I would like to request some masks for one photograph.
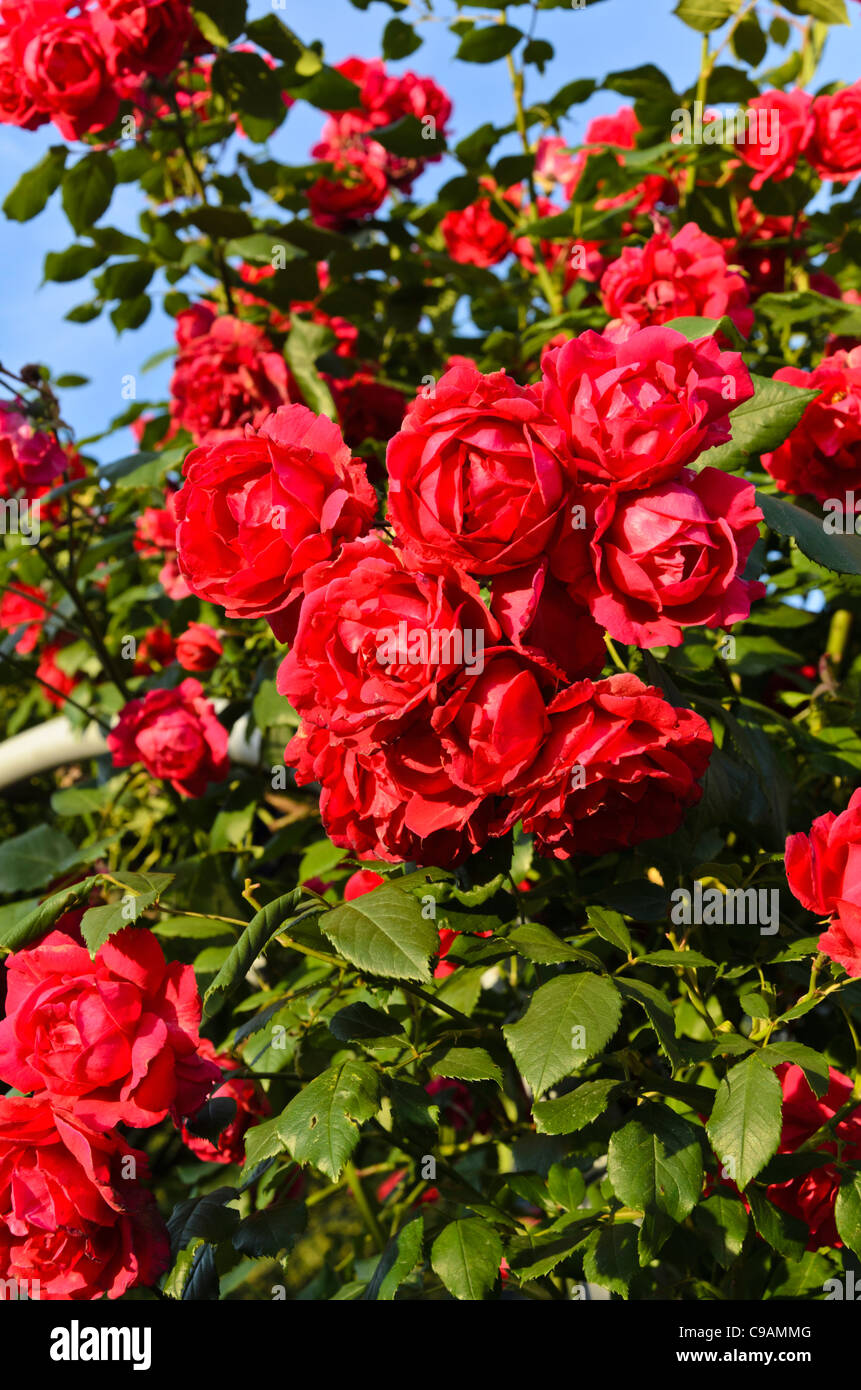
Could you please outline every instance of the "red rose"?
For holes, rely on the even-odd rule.
[[[783,1063],[775,1069],[783,1090],[782,1129],[778,1153],[795,1153],[810,1137],[835,1116],[852,1095],[853,1084],[849,1077],[829,1066],[830,1085],[825,1095],[817,1099],[809,1085],[800,1066]],[[834,1210],[840,1183],[840,1171],[833,1164],[825,1164],[789,1181],[768,1185],[767,1197],[776,1206],[798,1219],[809,1231],[807,1250],[815,1250],[823,1246],[843,1247],[835,1225]],[[855,1109],[834,1128],[832,1140],[817,1143],[817,1148],[840,1157],[844,1163],[857,1163],[861,1158],[861,1117]]]
[[[182,1140],[201,1161],[227,1164],[243,1164],[245,1157],[244,1137],[248,1129],[271,1114],[271,1108],[258,1082],[251,1078],[236,1078],[229,1074],[239,1069],[240,1063],[228,1054],[218,1053],[208,1038],[199,1039],[199,1055],[221,1072],[227,1074],[208,1099],[213,1100],[232,1100],[235,1105],[235,1114],[214,1143],[194,1134],[186,1122],[181,1129]]]
[[[198,1110],[221,1073],[198,1056],[201,1007],[192,966],[166,962],[158,940],[146,929],[127,927],[107,940],[92,960],[87,949],[63,932],[55,930],[36,945],[11,954],[6,960],[7,980],[6,1017],[0,1024],[0,1077],[21,1091],[45,1091],[56,1105],[71,1107],[80,1119],[108,1131],[121,1121],[140,1128],[155,1125],[170,1112],[177,1118]]]
[[[203,795],[209,782],[224,781],[229,769],[227,753],[228,735],[196,680],[187,677],[175,690],[160,689],[150,691],[141,699],[132,700],[123,709],[118,722],[106,739],[116,767],[121,768],[141,761],[151,776],[167,781],[181,794],[194,797]]]
[[[69,674],[57,664],[57,658],[66,642],[59,641],[45,646],[41,653],[35,674],[37,680],[46,682],[51,688],[42,687],[42,695],[52,704],[61,709],[65,703],[64,697],[70,693],[78,683],[79,677]]]
[[[853,793],[845,811],[838,815],[829,812],[815,819],[808,834],[801,832],[787,837],[785,855],[787,880],[791,891],[804,907],[821,917],[830,916],[832,920],[818,942],[819,949],[841,965],[853,976],[861,976],[861,787]]]
[[[144,675],[152,674],[154,661],[161,669],[176,659],[176,644],[170,630],[164,626],[157,626],[147,630],[137,646],[137,651],[133,666],[134,673]]]
[[[118,99],[106,66],[105,57],[87,14],[71,16],[66,13],[66,6],[57,0],[36,0],[30,10],[20,13],[20,21],[9,33],[7,57],[20,70],[22,87],[33,106],[49,116],[66,139],[78,139],[111,123],[118,111]]]
[[[607,336],[588,331],[546,354],[542,362],[545,410],[565,429],[580,474],[624,486],[645,487],[675,475],[706,449],[731,440],[730,412],[753,396],[753,384],[739,353],[721,351],[712,336],[689,342],[680,332],[664,327]]]
[[[386,454],[390,479],[389,504],[393,524],[403,546],[427,562],[452,564],[476,574],[498,574],[518,567],[543,553],[561,522],[570,481],[565,466],[566,447],[563,429],[543,411],[534,388],[521,388],[502,371],[484,375],[466,365],[448,370],[428,396],[420,394],[408,409],[402,430],[391,440]]]
[[[458,937],[464,933],[446,928],[439,928],[439,939],[438,962],[434,969],[434,978],[439,979],[447,978],[459,968],[457,964],[446,959]],[[493,931],[487,931],[474,933],[477,937],[488,938],[493,936]]]
[[[691,710],[673,708],[655,688],[645,686],[636,676],[620,674],[595,683],[586,679],[561,692],[548,707],[550,730],[536,761],[520,781],[508,789],[510,809],[495,833],[501,833],[522,819],[525,832],[535,834],[538,852],[564,859],[578,853],[601,854],[673,832],[702,794],[698,780],[706,770],[713,742],[708,723]]]
[[[477,1130],[483,1133],[489,1132],[492,1123],[489,1111],[483,1110],[477,1114],[474,1098],[468,1086],[460,1080],[436,1076],[424,1086],[425,1091],[435,1099],[440,1108],[440,1123],[460,1132],[466,1129]]]
[[[861,489],[861,346],[847,352],[840,350],[819,362],[811,373],[795,367],[781,367],[774,378],[805,389],[817,389],[822,393],[808,404],[799,423],[776,450],[762,455],[762,464],[785,492],[811,495],[821,502],[838,497],[842,505],[846,490]]]
[[[769,91],[749,101],[749,109],[756,113],[756,125],[748,121],[743,140],[735,144],[735,153],[749,166],[757,171],[750,182],[750,188],[755,192],[766,183],[783,181],[794,173],[799,157],[805,150],[813,128],[810,95],[799,88],[791,91]]]
[[[594,618],[617,640],[641,647],[681,645],[684,626],[728,627],[748,616],[753,600],[764,595],[766,587],[757,581],[746,581],[741,577],[751,551],[759,536],[758,524],[762,519],[752,484],[708,466],[698,473],[685,469],[679,477],[640,493],[618,494],[610,489],[597,507],[590,549],[592,569],[574,589],[587,603]]]
[[[688,223],[672,237],[666,232],[658,232],[642,247],[626,247],[619,258],[608,267],[601,280],[601,293],[604,306],[612,318],[641,327],[665,323],[677,317],[702,316],[717,319],[728,314],[743,334],[748,334],[753,324],[753,312],[748,306],[749,295],[743,276],[728,268],[721,244],[704,233],[693,223]]]
[[[280,640],[291,640],[295,625],[305,569],[334,555],[341,543],[363,534],[373,522],[377,502],[361,462],[352,458],[336,424],[300,405],[279,410],[257,431],[248,430],[244,438],[200,447],[187,456],[184,467],[186,482],[177,499],[179,565],[195,595],[223,607],[231,618],[267,617]]]
[[[339,421],[345,442],[353,449],[358,449],[368,439],[387,442],[401,428],[407,401],[402,391],[375,380],[370,372],[362,371],[347,379],[327,377],[328,383],[337,408]]]
[[[176,658],[183,669],[198,672],[207,672],[215,667],[223,654],[223,647],[215,630],[205,623],[191,622],[185,632],[177,639],[175,651]]]
[[[488,838],[490,813],[480,796],[455,786],[446,767],[443,746],[431,729],[418,724],[402,737],[367,751],[354,749],[324,729],[304,724],[285,751],[285,763],[296,769],[296,784],[321,783],[320,812],[326,832],[334,844],[350,849],[360,857],[396,862],[412,860],[421,865],[454,865],[476,851]]]
[[[135,549],[143,556],[150,556],[175,551],[176,545],[176,492],[169,492],[166,497],[166,504],[164,508],[145,507],[135,519],[136,533],[133,544]]]
[[[28,1297],[54,1301],[79,1301],[118,1297],[135,1286],[153,1286],[169,1264],[169,1243],[165,1227],[151,1194],[135,1180],[148,1176],[146,1155],[128,1147],[116,1133],[102,1133],[88,1127],[79,1116],[55,1110],[44,1096],[28,1098],[0,1096],[0,1279],[14,1279]]]
[[[262,328],[229,315],[218,315],[213,306],[199,305],[178,314],[176,333],[179,349],[170,386],[170,414],[176,429],[186,429],[197,444],[241,437],[245,425],[260,425],[270,413],[291,400],[291,379],[282,355],[274,350]]]
[[[809,161],[821,178],[843,183],[849,182],[861,173],[861,80],[830,95],[820,95],[812,102],[813,129],[806,154]]]
[[[616,113],[595,118],[587,125],[585,143],[588,148],[581,151],[575,159],[572,172],[565,186],[570,199],[592,154],[613,145],[630,150],[636,149],[636,138],[642,128],[633,108],[622,107]],[[660,175],[650,174],[634,186],[614,195],[596,199],[595,206],[598,211],[612,211],[630,204],[630,215],[645,215],[651,213],[659,203],[674,204],[678,202],[678,189],[674,183]],[[617,162],[623,166],[623,156],[617,155]]]
[[[351,901],[372,891],[386,882],[385,878],[372,870],[360,870],[350,876],[344,886],[343,897],[345,902]]]
[[[174,70],[182,57],[187,43],[197,31],[186,0],[99,0],[99,6],[91,12],[93,29],[105,53],[111,74],[136,73],[164,77]]]
[[[460,682],[445,704],[434,712],[432,723],[443,742],[446,752],[446,763],[454,782],[465,790],[477,792],[483,796],[503,791],[521,777],[537,758],[550,727],[538,674],[519,654],[502,652],[492,658],[480,675]]]
[[[604,635],[583,604],[580,595],[567,592],[565,586],[549,572],[547,559],[543,558],[538,562],[493,578],[491,609],[506,636],[517,651],[548,671],[556,678],[567,682],[599,674],[607,657]]]
[[[40,588],[28,585],[16,583],[14,589],[6,590],[0,600],[0,629],[11,631],[23,626],[24,630],[17,642],[15,648],[20,654],[26,654],[34,650],[38,643],[47,614],[46,596]]]
[[[488,267],[499,263],[513,248],[513,240],[509,226],[493,214],[491,201],[485,197],[481,197],[463,210],[453,210],[446,214],[440,225],[449,255],[459,263]]]
[[[498,638],[500,631],[483,605],[476,584],[451,572],[429,575],[406,568],[396,553],[375,534],[343,546],[336,559],[306,571],[305,590],[295,640],[278,673],[278,689],[309,724],[323,727],[366,748],[394,738],[420,711],[423,725],[445,690],[467,670],[483,669],[486,652]]]
[[[64,452],[51,435],[33,428],[26,416],[12,402],[0,401],[0,496],[8,497],[22,490],[29,496],[57,481],[69,464]]]
[[[336,179],[319,176],[308,190],[308,200],[314,222],[323,227],[337,230],[356,220],[372,215],[384,203],[388,190],[385,173],[365,155],[353,154],[348,161],[340,160],[335,162]]]

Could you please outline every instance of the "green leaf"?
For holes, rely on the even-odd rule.
[[[286,64],[292,65],[300,57],[303,50],[300,42],[275,14],[268,14],[249,23],[245,28],[246,37],[277,59]]]
[[[824,1057],[813,1049],[793,1040],[772,1042],[755,1052],[754,1057],[767,1067],[772,1068],[784,1062],[799,1066],[804,1071],[807,1082],[818,1097],[824,1096],[830,1087],[829,1065]]]
[[[347,1041],[379,1038],[403,1034],[404,1028],[398,1020],[379,1010],[374,1009],[362,1002],[357,1002],[338,1011],[329,1022],[330,1031],[340,1041]]]
[[[739,1188],[743,1190],[777,1151],[781,1129],[782,1094],[780,1082],[774,1071],[764,1068],[753,1055],[733,1066],[718,1088],[712,1113],[707,1125],[707,1133],[715,1151]]]
[[[605,908],[592,906],[586,909],[588,923],[602,938],[621,951],[629,958],[632,953],[632,943],[629,931],[621,914]]]
[[[508,24],[500,24],[473,28],[463,36],[455,56],[462,61],[485,64],[494,62],[508,55],[513,50],[523,37],[522,31]]]
[[[608,1154],[608,1174],[618,1197],[628,1205],[643,1210],[663,1213],[677,1223],[683,1221],[699,1200],[703,1179],[702,1149],[698,1132],[688,1121],[664,1106],[647,1102],[638,1107],[634,1117],[611,1137]]]
[[[535,1096],[539,1096],[563,1077],[572,1073],[603,1048],[616,1030],[621,1012],[621,1001],[614,985],[608,978],[584,973],[562,975],[540,986],[534,993],[525,1014],[518,1022],[504,1026],[503,1032],[515,1062]]]
[[[325,326],[298,317],[293,320],[284,351],[285,358],[301,390],[306,403],[315,412],[337,421],[337,412],[331,392],[317,370],[316,361],[329,344],[332,332]]]
[[[275,1259],[282,1250],[291,1250],[297,1236],[303,1232],[307,1223],[307,1212],[303,1202],[291,1201],[256,1211],[240,1222],[233,1233],[233,1245],[241,1254],[255,1258],[267,1256]]]
[[[439,936],[434,924],[422,917],[421,906],[415,898],[391,884],[386,884],[355,900],[345,903],[321,916],[319,926],[341,956],[361,970],[373,975],[408,980],[427,981],[431,980],[430,959],[439,950]]]
[[[386,25],[383,33],[382,46],[382,55],[384,59],[395,61],[407,57],[417,50],[422,44],[422,40],[416,33],[412,26],[397,18],[392,18]]]
[[[547,927],[539,923],[524,923],[514,928],[505,939],[512,943],[519,954],[534,962],[542,964],[554,964],[569,961],[579,961],[600,968],[601,963],[598,958],[590,953],[577,949],[561,939]]]
[[[740,0],[680,0],[673,12],[686,24],[699,32],[707,33],[721,27],[739,8]]]
[[[39,825],[3,843],[0,847],[0,893],[13,894],[43,887],[60,877],[80,859],[81,855],[71,840],[63,833],[46,825]]]
[[[753,397],[736,408],[730,415],[732,439],[729,443],[713,447],[701,455],[696,462],[696,467],[717,466],[730,471],[744,466],[751,456],[774,450],[785,440],[798,423],[810,403],[820,393],[796,387],[785,382],[752,374],[755,393]]]
[[[725,1269],[730,1269],[741,1252],[748,1229],[748,1217],[743,1202],[732,1193],[715,1192],[699,1204],[693,1216],[694,1225],[706,1242],[713,1258]]]
[[[110,313],[111,320],[118,333],[139,327],[147,320],[152,307],[152,302],[149,296],[144,293],[122,302]]]
[[[174,879],[172,874],[135,874],[119,871],[115,877],[121,878],[128,890],[118,902],[88,909],[81,921],[81,933],[93,959],[101,946],[115,933],[136,922],[142,914],[157,903],[160,896]]]
[[[51,147],[38,164],[21,176],[3,202],[3,211],[8,219],[25,223],[42,211],[51,195],[59,185],[62,179],[68,152],[66,145]]]
[[[733,50],[738,58],[753,67],[759,66],[765,57],[768,49],[768,39],[761,27],[755,12],[749,12],[739,23],[734,33],[732,43]]]
[[[226,1000],[240,985],[253,962],[275,934],[295,912],[297,906],[304,896],[304,890],[299,887],[263,907],[247,926],[204,995],[204,1017],[210,1017],[215,1014]]]
[[[534,1102],[532,1107],[538,1133],[553,1135],[572,1133],[591,1123],[606,1111],[612,1093],[620,1088],[620,1082],[613,1080],[585,1081],[568,1094],[554,1099]]]
[[[822,519],[780,497],[757,492],[756,500],[763,513],[766,525],[780,535],[794,539],[802,553],[825,568],[837,573],[861,574],[861,537],[851,533],[846,535],[825,533]]]
[[[44,280],[65,283],[79,279],[103,263],[107,256],[99,248],[80,244],[74,244],[59,253],[49,252],[45,258],[43,272]]]
[[[674,1068],[680,1065],[683,1061],[677,1037],[675,1016],[672,1007],[665,996],[652,986],[642,981],[619,978],[616,983],[623,998],[638,1003],[645,1011],[650,1023],[656,1034],[661,1046]]]
[[[239,1213],[236,1209],[225,1205],[237,1196],[237,1188],[225,1186],[181,1202],[175,1207],[166,1224],[171,1241],[171,1249],[174,1259],[193,1239],[200,1238],[212,1243],[231,1237],[239,1222]]]
[[[849,18],[844,0],[782,0],[782,2],[791,13],[798,15],[809,15],[826,23],[833,24],[849,24]]]
[[[479,1047],[451,1047],[435,1059],[430,1068],[431,1075],[467,1081],[491,1080],[502,1086],[503,1076],[501,1070],[484,1049]]]
[[[604,1225],[600,1231],[592,1233],[584,1245],[584,1273],[591,1283],[627,1298],[630,1283],[639,1268],[637,1227],[631,1223]]]
[[[666,949],[647,953],[637,958],[638,963],[647,963],[653,966],[673,968],[716,968],[715,962],[699,952],[687,949],[680,951]]]
[[[362,1297],[369,1301],[392,1301],[398,1288],[411,1273],[420,1260],[423,1236],[423,1218],[421,1214],[409,1220],[388,1243],[380,1258],[370,1282]]]
[[[431,1252],[432,1267],[447,1289],[459,1300],[481,1301],[497,1280],[503,1252],[502,1240],[496,1230],[480,1217],[469,1217],[449,1223],[434,1241]]]
[[[90,229],[106,211],[110,204],[116,181],[114,166],[108,155],[102,152],[94,151],[83,158],[65,172],[62,179],[62,202],[64,210],[74,231],[79,234]]]
[[[745,1193],[758,1234],[788,1260],[797,1261],[803,1257],[809,1235],[809,1229],[803,1222],[774,1206],[760,1189],[752,1184]]]
[[[365,1062],[348,1059],[325,1071],[308,1083],[279,1116],[249,1130],[246,1139],[246,1173],[263,1159],[274,1155],[286,1148],[298,1163],[313,1165],[333,1181],[337,1180],[359,1139],[359,1126],[374,1116],[379,1108],[379,1073]]]
[[[222,48],[239,38],[245,28],[247,4],[245,0],[197,0],[192,7],[192,14],[204,38],[217,47]]]
[[[856,1170],[846,1173],[842,1176],[835,1207],[835,1219],[838,1233],[844,1243],[857,1258],[861,1258],[861,1174]]]

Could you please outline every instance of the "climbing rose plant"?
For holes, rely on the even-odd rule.
[[[57,193],[76,240],[45,257],[46,280],[91,283],[71,322],[110,320],[124,352],[157,298],[176,325],[168,399],[139,400],[133,371],[124,409],[97,437],[77,441],[64,419],[64,394],[85,380],[14,360],[0,367],[0,708],[3,718],[0,872],[0,1280],[40,1299],[552,1299],[605,1295],[636,1300],[818,1297],[861,1256],[861,640],[861,240],[861,84],[818,84],[820,56],[848,19],[843,0],[679,0],[675,14],[703,36],[702,71],[680,92],[653,62],[534,95],[553,49],[540,35],[542,11],[567,9],[573,53],[583,5],[541,0],[530,17],[451,0],[451,61],[499,66],[500,108],[470,133],[420,53],[430,13],[394,1],[377,47],[335,65],[277,12],[248,19],[242,0],[4,0],[0,5],[0,120],[20,139],[50,123],[54,142],[4,199],[6,219],[24,225]],[[98,463],[89,448],[130,425],[137,452]],[[303,103],[319,114],[319,141],[297,152],[290,126]],[[138,199],[134,234],[109,224],[118,185]],[[617,112],[584,122],[580,108],[599,89],[620,98]]]

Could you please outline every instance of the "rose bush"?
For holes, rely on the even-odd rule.
[[[567,1300],[604,1295],[643,1303],[821,1298],[861,1260],[857,977],[861,976],[861,544],[858,540],[861,130],[857,76],[826,82],[818,63],[844,18],[842,0],[677,5],[675,14],[704,38],[701,68],[680,91],[654,62],[553,88],[554,34],[588,57],[575,25],[612,26],[609,5],[512,7],[493,24],[477,5],[440,0],[432,34],[450,30],[452,66],[432,73],[420,9],[392,4],[378,45],[344,57],[281,10],[213,0],[7,0],[0,4],[0,118],[16,147],[50,136],[2,206],[13,231],[57,197],[75,240],[45,257],[46,281],[92,281],[67,318],[95,336],[106,313],[133,388],[97,435],[74,431],[76,375],[0,355],[0,1285],[60,1300],[190,1301]],[[165,389],[138,398],[133,333],[146,322],[164,325]],[[466,129],[454,87],[482,68],[497,95],[478,130]]]

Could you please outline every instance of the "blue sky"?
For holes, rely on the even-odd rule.
[[[63,415],[81,437],[100,430],[127,405],[121,395],[122,377],[129,372],[138,374],[137,398],[161,398],[167,393],[168,365],[140,375],[141,363],[172,344],[172,322],[157,306],[142,329],[117,336],[107,316],[86,325],[66,323],[63,316],[72,306],[89,298],[88,281],[41,285],[43,256],[68,245],[74,237],[55,195],[40,217],[24,225],[0,219],[5,311],[0,336],[0,361],[14,370],[27,361],[46,361],[57,374],[76,372],[91,378],[91,385],[64,393]],[[551,95],[569,81],[655,61],[681,89],[693,83],[699,65],[700,37],[672,15],[673,0],[606,0],[582,11],[558,9],[540,13],[534,36],[550,40],[557,53],[541,77],[532,67],[526,93],[528,101]],[[458,139],[486,120],[507,121],[511,107],[505,63],[482,66],[452,61],[456,42],[443,21],[454,13],[450,0],[435,0],[440,20],[419,26],[425,42],[410,58],[392,66],[432,75],[445,86],[454,100],[454,135]],[[344,0],[290,0],[282,16],[306,42],[322,40],[330,63],[352,55],[371,57],[379,54],[382,29],[393,11],[377,0],[363,13]],[[0,161],[3,195],[59,136],[52,125],[31,133],[0,125]],[[325,117],[299,101],[271,142],[272,155],[289,163],[303,163]],[[857,80],[861,53],[861,14],[852,0],[853,28],[833,31],[817,83]],[[591,116],[615,110],[624,100],[612,92],[598,92],[586,105],[574,109],[565,132],[571,144],[580,141]],[[134,186],[123,186],[116,193],[105,222],[133,233],[144,200]],[[90,451],[106,462],[135,447],[130,434],[122,431]],[[457,169],[452,160],[430,168],[415,191],[425,195]],[[256,18],[272,11],[270,0],[250,0],[249,15]],[[512,7],[508,19],[516,24],[529,14],[526,7]],[[765,2],[759,7],[766,17],[773,7]]]

